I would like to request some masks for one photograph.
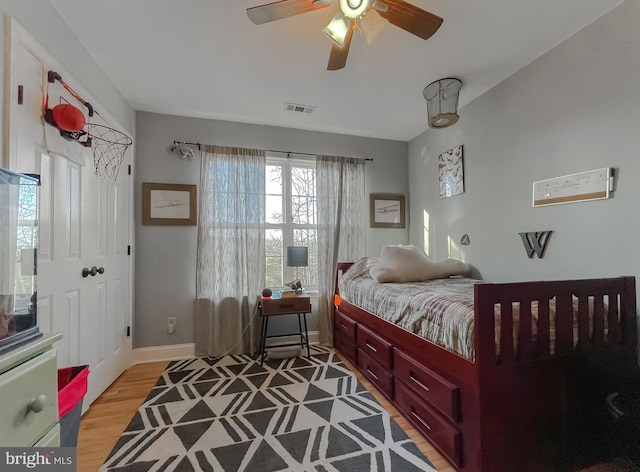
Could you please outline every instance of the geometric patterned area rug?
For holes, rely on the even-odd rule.
[[[266,360],[262,366],[250,356],[232,355],[216,359],[201,357],[171,362],[123,433],[100,470],[106,472],[178,471],[237,472],[422,472],[435,470],[406,434],[340,360],[331,348],[311,345],[311,358],[302,357],[279,360]]]

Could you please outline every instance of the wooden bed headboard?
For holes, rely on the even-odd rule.
[[[338,262],[337,265],[336,275],[335,282],[335,294],[339,296],[339,288],[338,284],[339,278],[355,263],[353,262]]]

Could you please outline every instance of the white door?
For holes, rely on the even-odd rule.
[[[32,105],[42,103],[46,75],[52,62],[38,46],[25,39],[26,33],[14,24],[11,34],[20,38],[12,41],[11,67],[21,70],[12,70],[11,115],[11,161],[15,171],[40,174],[40,198],[38,281],[38,323],[42,332],[61,332],[64,338],[56,344],[58,351],[58,366],[90,365],[89,387],[83,406],[84,411],[131,363],[131,339],[128,334],[132,306],[127,248],[129,233],[130,177],[126,171],[130,156],[126,158],[117,180],[100,180],[93,173],[93,161],[83,166],[62,157],[49,155],[44,151],[43,126],[40,107]],[[102,270],[94,275],[83,276],[83,270],[95,267]],[[22,85],[21,96],[22,105],[18,105],[18,85]],[[17,132],[31,128],[34,133]],[[66,83],[71,83],[70,77],[63,77]],[[24,83],[16,83],[19,77]],[[93,102],[95,109],[101,108]]]
[[[89,365],[91,374],[86,400],[87,407],[130,365],[131,342],[127,336],[129,288],[126,246],[128,227],[127,223],[128,185],[124,184],[128,175],[120,176],[118,181],[96,179],[90,166],[82,167],[63,158],[42,154],[41,159],[41,180],[40,257],[38,263],[38,312],[42,331],[63,332],[63,339],[57,344],[59,367],[70,365]]]

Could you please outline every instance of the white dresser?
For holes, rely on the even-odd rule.
[[[40,338],[0,356],[0,438],[0,446],[9,447],[26,447],[30,446],[55,447],[60,445],[60,427],[58,423],[58,410],[57,397],[58,393],[56,351],[52,344],[62,338],[62,334],[51,334]]]

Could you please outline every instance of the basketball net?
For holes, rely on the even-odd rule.
[[[133,142],[131,138],[125,134],[117,130],[107,126],[94,123],[89,123],[87,127],[93,155],[94,159],[94,172],[97,177],[102,179],[109,178],[116,180],[119,172],[120,166],[124,160],[127,149]]]

